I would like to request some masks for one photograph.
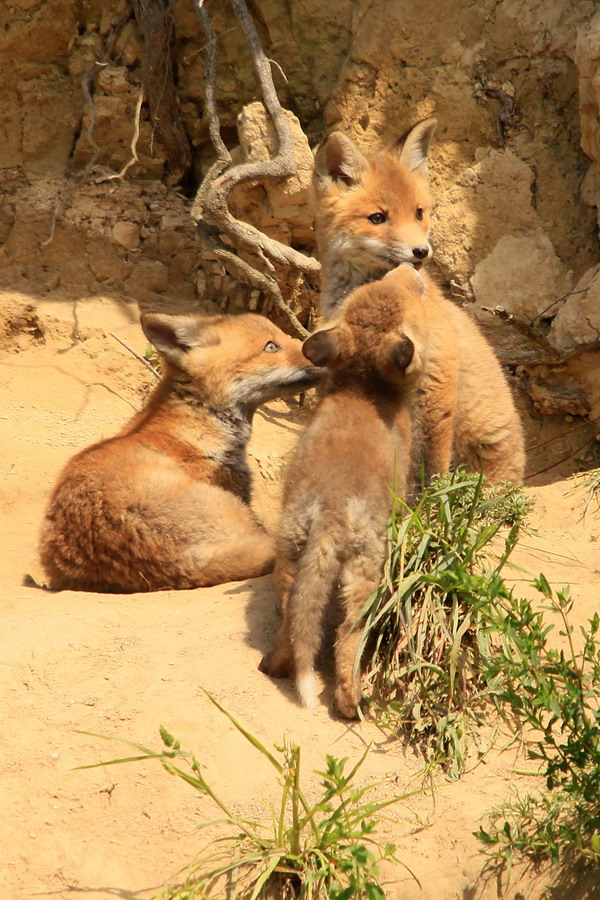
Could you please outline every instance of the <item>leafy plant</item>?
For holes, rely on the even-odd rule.
[[[575,646],[573,626],[568,622],[573,604],[567,588],[555,593],[541,574],[534,584],[543,599],[542,607],[535,610],[530,600],[508,597],[503,611],[491,623],[502,639],[501,648],[493,660],[491,675],[501,672],[505,686],[500,697],[525,731],[530,759],[539,760],[547,791],[514,798],[492,813],[490,830],[480,829],[477,834],[491,856],[510,867],[515,852],[535,859],[546,858],[561,866],[578,861],[600,866],[600,645],[597,639],[600,621],[597,613],[580,631],[583,644],[579,650]],[[564,646],[554,646],[548,639],[554,627],[544,614],[549,611],[561,624],[559,635]]]
[[[489,700],[498,690],[497,679],[487,677],[484,661],[492,651],[490,632],[484,627],[486,607],[508,592],[500,573],[515,546],[523,520],[532,504],[516,485],[488,486],[479,478],[459,469],[454,474],[435,477],[413,509],[398,500],[391,521],[389,540],[390,549],[381,586],[363,610],[364,632],[360,652],[366,660],[366,675],[371,687],[373,708],[383,729],[404,732],[420,741],[430,762],[442,762],[451,776],[458,776],[465,766],[468,752]]]
[[[179,742],[161,725],[160,732],[164,748],[157,752],[130,741],[121,741],[141,752],[137,755],[96,764],[100,766],[151,759],[158,759],[168,773],[181,779],[201,794],[210,798],[221,814],[221,818],[202,824],[202,828],[215,827],[220,834],[207,842],[190,868],[184,883],[160,894],[166,900],[201,900],[208,898],[281,898],[285,900],[348,900],[352,898],[385,899],[385,893],[380,880],[379,866],[384,859],[399,863],[392,843],[380,843],[375,833],[383,820],[382,810],[420,791],[379,801],[366,798],[377,785],[357,787],[352,784],[369,751],[347,772],[348,760],[327,756],[326,770],[316,773],[322,778],[320,799],[310,803],[301,784],[300,746],[287,743],[272,753],[209,694],[209,698],[255,749],[269,761],[280,779],[282,790],[279,806],[273,810],[270,829],[258,822],[235,815],[206,781],[198,758],[181,749]]]

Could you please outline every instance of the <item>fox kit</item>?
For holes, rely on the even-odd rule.
[[[82,451],[67,463],[51,495],[42,530],[40,551],[51,589],[126,592],[205,586],[262,575],[273,570],[274,543],[254,518],[249,505],[251,478],[245,454],[253,415],[259,403],[298,392],[316,383],[321,373],[303,357],[301,343],[287,336],[265,317],[248,313],[237,317],[178,316],[148,313],[140,318],[144,333],[161,353],[164,365],[161,380],[145,406],[117,435]]]
[[[285,482],[282,522],[278,539],[275,575],[284,617],[273,652],[262,660],[261,670],[274,677],[284,677],[295,671],[297,687],[303,706],[310,708],[316,704],[315,658],[321,645],[324,610],[334,589],[339,588],[344,617],[337,634],[335,650],[336,673],[335,706],[344,717],[356,718],[360,693],[360,679],[354,668],[361,632],[355,626],[360,609],[379,583],[384,559],[386,532],[394,492],[406,493],[412,441],[412,402],[426,359],[428,341],[422,279],[412,266],[400,266],[389,279],[360,287],[347,298],[327,327],[314,333],[304,344],[304,354],[316,365],[328,368],[328,379],[317,411],[301,438]]]
[[[325,320],[332,316],[344,297],[356,286],[381,278],[400,263],[411,262],[417,267],[431,255],[429,236],[432,200],[428,184],[428,152],[437,120],[428,118],[411,129],[396,149],[366,158],[347,136],[335,131],[327,137],[316,152],[313,191],[316,202],[317,240],[323,265],[321,310]],[[523,432],[508,383],[490,345],[469,315],[443,296],[436,284],[423,272],[431,338],[428,369],[423,384],[424,425],[426,436],[426,467],[430,473],[448,470],[453,458],[467,462],[476,471],[481,469],[491,481],[522,481],[524,466]]]

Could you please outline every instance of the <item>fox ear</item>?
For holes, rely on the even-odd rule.
[[[428,156],[431,143],[438,119],[428,118],[418,123],[403,135],[398,142],[399,162],[411,171],[426,177],[428,173]]]
[[[341,336],[339,328],[332,328],[324,330],[317,331],[306,340],[303,345],[302,350],[305,357],[316,366],[321,367],[332,367],[339,363],[342,351],[342,345]]]
[[[332,132],[324,140],[317,149],[315,160],[315,173],[320,178],[328,177],[351,185],[358,181],[361,173],[368,165],[368,161],[351,139],[340,132]]]
[[[390,349],[388,356],[389,364],[397,371],[404,373],[412,361],[415,353],[415,346],[412,340],[404,334],[400,339],[394,341]]]
[[[168,360],[175,361],[180,355],[195,347],[206,347],[220,343],[220,339],[214,328],[217,319],[208,317],[204,320],[198,317],[173,315],[156,313],[144,313],[141,317],[141,326],[147,338]]]

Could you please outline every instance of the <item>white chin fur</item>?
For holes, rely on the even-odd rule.
[[[262,374],[238,379],[233,382],[230,392],[230,401],[235,404],[258,404],[286,393],[287,388],[299,383],[305,373],[301,367],[290,369],[283,366]]]
[[[314,710],[317,705],[317,683],[315,674],[313,670],[299,674],[296,681],[298,693],[303,707],[310,710]]]
[[[413,253],[413,244],[405,243],[398,241],[391,244],[387,244],[374,238],[363,235],[356,235],[346,232],[334,237],[331,242],[331,249],[336,256],[344,258],[356,268],[372,269],[379,266],[386,268],[404,263],[411,263],[418,262]],[[426,241],[429,253],[427,259],[431,259],[432,253],[431,245]]]

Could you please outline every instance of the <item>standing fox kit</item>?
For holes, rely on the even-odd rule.
[[[315,660],[322,642],[324,610],[334,590],[339,589],[343,612],[335,648],[336,673],[335,706],[344,717],[356,718],[360,693],[360,680],[354,666],[361,633],[355,624],[362,606],[378,585],[384,560],[386,532],[394,491],[402,496],[406,492],[412,440],[412,400],[426,361],[427,331],[422,279],[412,266],[400,266],[388,279],[360,287],[348,297],[327,327],[314,333],[304,344],[304,354],[316,365],[328,368],[328,378],[319,407],[302,436],[285,481],[282,524],[278,538],[275,578],[284,614],[273,652],[262,660],[261,670],[274,677],[285,677],[294,671],[301,702],[310,709],[316,704]]]
[[[429,236],[432,201],[428,183],[428,152],[437,120],[428,118],[411,129],[396,149],[366,158],[348,137],[335,131],[323,141],[316,154],[313,189],[316,205],[317,240],[323,265],[321,310],[325,320],[333,315],[345,296],[357,286],[379,279],[400,263],[411,262],[418,267],[431,253]],[[471,317],[448,299],[428,276],[423,273],[430,334],[429,360],[423,383],[423,406],[427,472],[447,471],[453,459],[467,462],[473,470],[482,470],[491,481],[522,481],[524,466],[523,431],[508,384],[492,349]]]
[[[140,318],[144,333],[161,353],[164,365],[161,380],[141,412],[132,419],[116,437],[103,440],[77,454],[64,468],[52,493],[42,530],[40,551],[51,589],[128,592],[205,586],[262,575],[273,570],[274,542],[256,521],[249,506],[251,479],[245,453],[253,415],[259,403],[298,392],[317,382],[320,372],[303,357],[301,343],[287,336],[265,317],[248,313],[237,317],[178,316],[148,313]]]

